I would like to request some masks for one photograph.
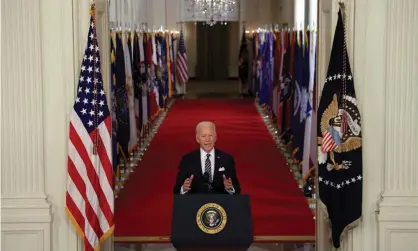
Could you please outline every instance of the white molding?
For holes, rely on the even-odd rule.
[[[18,225],[6,223],[2,223],[1,246],[1,250],[23,250],[40,251],[51,250],[49,239],[50,239],[49,223],[45,224],[33,223],[23,223]]]
[[[380,229],[379,238],[380,242],[379,251],[396,251],[400,250],[417,251],[418,249],[418,222],[400,222],[395,221],[391,222],[380,222]]]
[[[385,177],[384,190],[379,206],[379,247],[381,251],[411,250],[418,250],[418,172],[416,166],[418,159],[418,134],[416,127],[418,120],[418,102],[416,98],[418,91],[417,83],[418,77],[416,70],[418,66],[418,46],[416,42],[418,36],[416,32],[410,32],[418,29],[418,2],[410,0],[386,0],[385,4],[387,9],[385,47],[386,51],[385,64],[386,93],[385,102],[386,119],[385,124]]]
[[[30,193],[44,193],[44,160],[43,153],[44,149],[43,128],[43,78],[48,77],[42,75],[41,27],[40,0],[34,0],[29,2],[22,0],[6,0],[1,3],[7,11],[3,12],[2,19],[7,20],[7,25],[2,28],[2,86],[1,90],[2,102],[2,164],[2,196],[24,195]]]
[[[45,167],[46,159],[44,155],[45,149],[45,123],[44,82],[49,76],[44,73],[43,55],[44,51],[43,47],[44,41],[42,35],[43,29],[42,0],[27,1],[23,0],[6,0],[1,2],[4,10],[2,19],[7,20],[7,25],[2,27],[2,86],[1,90],[2,108],[1,113],[2,119],[2,146],[1,173],[2,177],[1,214],[2,250],[24,250],[47,251],[51,250],[50,244],[51,238],[51,207],[47,200],[45,192]]]
[[[416,98],[418,91],[417,85],[418,77],[416,70],[418,67],[418,46],[416,42],[418,38],[417,32],[410,32],[418,30],[417,24],[418,2],[410,0],[387,0],[387,12],[386,27],[387,32],[386,41],[386,77],[387,81],[386,88],[386,120],[385,135],[387,139],[385,153],[385,192],[382,197],[386,197],[388,191],[398,191],[402,197],[418,197],[418,172],[416,166],[418,159],[418,134],[416,125],[418,110],[418,102]]]
[[[38,196],[15,198],[1,198],[1,209],[2,213],[1,222],[4,223],[17,223],[15,224],[24,223],[51,223],[52,218],[50,210],[51,207],[47,201],[46,196],[42,195],[43,196]]]

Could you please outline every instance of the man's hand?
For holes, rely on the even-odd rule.
[[[228,180],[224,174],[223,176],[223,183],[226,190],[228,190],[233,189],[232,182],[231,178],[228,178]]]
[[[191,175],[190,177],[185,180],[183,184],[183,188],[184,192],[186,192],[190,190],[191,188],[191,184],[194,177],[194,175]]]

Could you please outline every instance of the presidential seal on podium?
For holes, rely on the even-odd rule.
[[[200,230],[208,234],[214,234],[218,233],[222,231],[226,225],[227,221],[227,215],[225,210],[219,205],[215,203],[207,203],[200,208],[197,213],[196,218],[197,224]]]

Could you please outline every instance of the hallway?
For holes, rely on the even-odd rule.
[[[216,131],[219,136],[215,148],[227,152],[233,156],[236,170],[241,186],[242,193],[250,196],[254,242],[310,242],[314,240],[315,234],[315,224],[313,212],[309,208],[308,202],[292,172],[285,155],[272,137],[252,100],[204,99],[195,100],[186,99],[175,101],[134,171],[124,183],[124,187],[115,203],[115,242],[148,242],[157,238],[159,242],[167,242],[170,235],[173,199],[173,188],[179,162],[184,154],[198,149],[194,135],[196,125],[201,121],[212,121],[216,126]],[[165,157],[160,158],[163,152]],[[196,178],[200,175],[195,173]]]

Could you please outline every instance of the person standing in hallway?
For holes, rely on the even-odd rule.
[[[239,183],[236,173],[234,158],[229,154],[214,148],[217,138],[215,123],[204,121],[206,122],[200,122],[196,127],[196,139],[200,146],[200,148],[183,156],[180,162],[179,169],[176,179],[176,183],[174,187],[174,194],[208,193],[223,194],[240,194],[241,189]]]

